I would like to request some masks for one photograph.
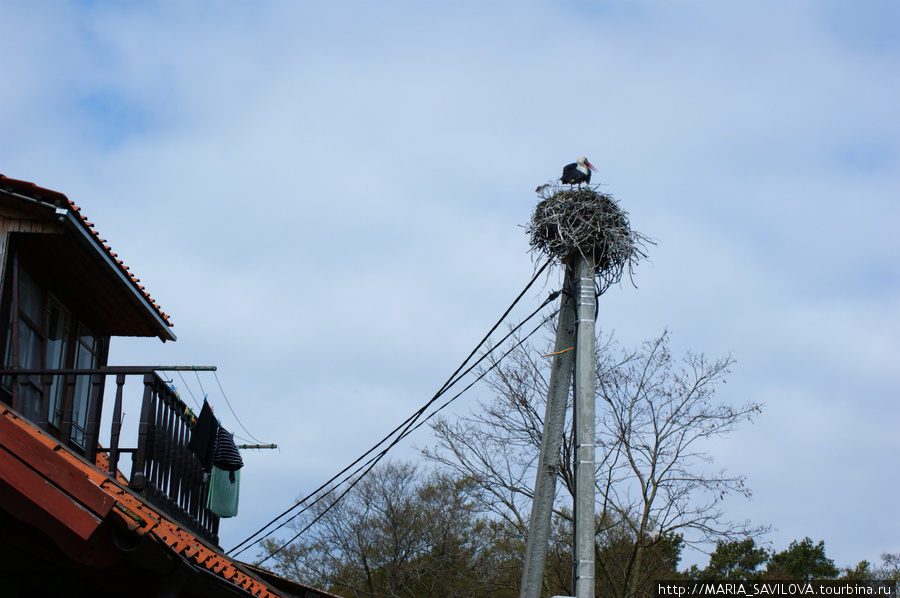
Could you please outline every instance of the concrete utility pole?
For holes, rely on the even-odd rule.
[[[595,583],[595,408],[595,321],[597,314],[597,299],[595,291],[595,267],[592,259],[578,256],[575,267],[577,312],[574,377],[574,423],[575,465],[574,530],[574,566],[573,577],[576,598],[594,598]]]
[[[597,278],[604,289],[621,280],[625,267],[631,268],[645,255],[643,247],[650,239],[630,229],[627,216],[610,195],[599,193],[591,187],[582,188],[580,182],[574,181],[578,185],[542,186],[537,189],[540,201],[535,208],[529,229],[532,249],[566,266],[566,289],[574,306],[575,331],[574,350],[574,406],[573,430],[574,452],[574,518],[573,585],[575,598],[595,598],[595,534],[596,530],[595,497],[595,417],[596,401],[595,326],[597,315]],[[558,406],[549,395],[534,497],[520,598],[538,598],[543,574],[554,486],[547,479],[553,456],[558,457],[559,445],[549,422],[565,421],[557,413]],[[557,336],[557,351],[561,346],[563,313],[574,308],[561,306],[560,327]],[[552,374],[563,376],[562,370],[553,369]]]
[[[574,273],[572,267],[567,266],[558,320],[556,338],[549,384],[540,455],[536,476],[534,498],[531,512],[520,594],[520,598],[540,598],[549,540],[552,512],[557,478],[560,465],[560,451],[564,430],[568,393],[573,369],[575,341],[575,303],[572,295],[574,288]]]

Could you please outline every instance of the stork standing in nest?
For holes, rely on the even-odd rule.
[[[569,164],[564,167],[562,176],[559,180],[564,184],[576,185],[589,184],[591,177],[591,171],[597,172],[595,167],[588,161],[586,157],[582,156],[578,158],[577,162]]]

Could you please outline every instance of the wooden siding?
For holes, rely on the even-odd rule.
[[[0,281],[5,281],[6,256],[9,243],[10,234],[15,233],[41,233],[60,234],[64,233],[64,227],[59,221],[50,221],[32,218],[12,217],[8,215],[0,215]],[[0,282],[0,293],[3,291],[3,286]]]

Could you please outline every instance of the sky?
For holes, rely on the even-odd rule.
[[[172,377],[189,406],[208,398],[227,429],[279,445],[275,451],[244,451],[240,515],[221,524],[221,545],[229,549],[356,458],[430,399],[529,281],[536,267],[525,230],[536,202],[535,186],[556,180],[564,165],[585,154],[598,169],[593,179],[628,212],[632,228],[656,240],[630,282],[611,287],[599,300],[599,326],[629,347],[670,330],[673,351],[733,356],[737,362],[717,397],[732,403],[763,402],[757,421],[708,446],[717,467],[745,475],[754,495],[725,502],[730,517],[774,527],[763,541],[777,551],[809,535],[841,567],[900,549],[900,137],[900,3],[895,0],[447,2],[160,1],[142,2],[0,0],[0,173],[64,193],[73,200],[171,317],[178,340],[113,339],[110,365],[216,365],[218,372]],[[558,270],[527,293],[512,320],[533,310],[558,283]],[[424,427],[390,455],[414,460],[431,439]],[[478,385],[449,408],[451,416],[491,397]],[[126,400],[126,426],[137,423],[139,395]],[[685,553],[683,564],[706,563],[705,554]]]

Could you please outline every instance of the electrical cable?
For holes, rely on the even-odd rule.
[[[408,427],[387,447],[361,467],[356,470],[349,480],[365,467],[365,471],[358,475],[343,492],[309,523],[292,537],[256,564],[258,566],[275,556],[292,543],[315,524],[351,490],[398,442],[418,429],[430,419],[470,389],[487,374],[494,369],[513,351],[539,330],[551,318],[559,312],[555,309],[537,325],[531,332],[516,343],[464,388],[412,428]],[[497,346],[501,346],[505,340],[521,327],[542,309],[548,303],[560,293],[554,293],[536,310],[511,331]],[[335,489],[332,489],[266,535],[267,537],[329,495]],[[464,373],[468,373],[491,352],[488,352]],[[426,407],[433,403],[433,398]]]
[[[488,339],[546,268],[550,265],[551,261],[547,260],[544,264],[534,275],[527,285],[488,333],[457,369],[448,379],[428,404],[399,425],[386,436],[353,462],[327,481],[314,491],[281,513],[249,537],[230,550],[229,554],[239,549],[263,532],[270,526],[320,492],[373,452],[412,420],[418,418],[427,406],[435,401],[448,388],[456,382],[455,378],[472,357]],[[268,536],[286,523],[286,521],[268,533],[264,537]],[[244,548],[234,555],[240,554]]]
[[[250,545],[255,544],[276,531],[307,510],[317,502],[323,499],[340,485],[344,483],[372,461],[366,463],[336,486],[305,507],[297,514],[286,520],[255,541],[253,540],[280,519],[299,507],[315,496],[376,450],[380,446],[386,442],[405,426],[409,427],[426,411],[428,406],[434,403],[442,394],[481,362],[487,355],[483,356],[465,372],[459,373],[463,368],[496,329],[531,286],[550,262],[548,261],[536,274],[490,331],[451,376],[429,402],[399,425],[380,441],[353,462],[314,491],[287,509],[239,544],[230,550],[229,554],[237,552],[232,556],[236,556],[245,551]],[[550,301],[556,297],[557,293],[552,295],[534,312],[525,321],[531,318]],[[387,449],[392,447],[405,435],[401,431],[401,435]],[[502,339],[501,344],[513,333],[515,329]]]
[[[558,309],[551,312],[527,335],[516,343],[489,367],[459,392],[433,412],[424,420],[411,429],[406,435],[410,434],[423,425],[429,419],[442,410],[477,383],[488,373],[500,365],[500,364],[511,352],[517,348],[540,329],[543,325],[559,312]],[[532,317],[535,313],[520,324],[514,331],[519,328]],[[504,339],[505,340],[511,335],[507,335]],[[539,309],[543,308],[545,302]]]
[[[308,495],[284,511],[230,550],[228,554],[236,556],[284,526],[295,517],[304,512],[319,500],[328,495],[331,491],[322,496],[295,515],[280,524],[270,531],[266,532],[268,528],[318,494],[366,458],[403,428],[412,425],[440,396],[486,357],[487,353],[465,372],[457,377],[460,372],[478,351],[487,341],[525,294],[537,280],[546,268],[552,263],[548,260],[538,269],[529,282],[490,330],[432,398],[428,403],[408,418],[367,451]],[[525,322],[559,294],[555,293],[550,296]],[[388,448],[394,446],[404,434],[400,435]],[[340,483],[346,483],[346,479]]]
[[[331,494],[342,484],[352,479],[350,486],[343,491],[329,506],[289,540],[282,545],[257,564],[261,564],[281,551],[309,529],[336,504],[401,440],[415,431],[435,415],[467,391],[491,371],[497,367],[507,356],[535,333],[551,318],[558,313],[558,308],[544,318],[530,333],[521,339],[463,389],[414,426],[415,420],[422,410],[406,420],[407,428],[387,447],[360,467],[344,480],[308,504],[299,512],[283,522],[256,541],[245,547],[234,556],[243,552],[251,545],[256,543],[269,536]],[[558,292],[552,294],[542,305],[506,335],[496,346],[500,346],[548,303],[558,296]],[[467,374],[493,351],[493,349],[485,354],[458,378],[454,380],[453,384]],[[300,501],[294,506],[302,504],[321,490],[324,486]],[[434,402],[436,396],[426,407]]]

